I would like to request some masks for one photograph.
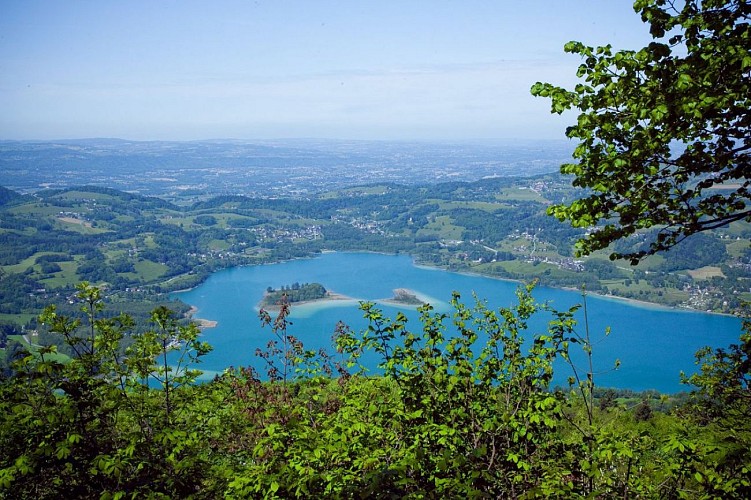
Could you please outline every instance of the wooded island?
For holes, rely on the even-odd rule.
[[[306,283],[301,285],[296,282],[291,285],[285,285],[278,289],[268,287],[264,296],[260,304],[261,308],[272,308],[280,304],[285,299],[289,304],[323,299],[329,296],[329,292],[319,283]]]
[[[393,290],[394,295],[391,301],[401,304],[410,305],[422,305],[425,303],[419,299],[416,293],[408,289],[402,288],[398,288]]]

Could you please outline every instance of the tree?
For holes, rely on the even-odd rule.
[[[649,26],[653,41],[641,50],[613,50],[610,45],[594,48],[575,41],[566,44],[564,50],[584,58],[576,74],[582,80],[572,91],[539,81],[531,89],[533,95],[551,98],[553,113],[578,109],[577,123],[567,128],[566,136],[580,141],[572,156],[579,162],[561,166],[561,173],[575,175],[573,185],[591,190],[579,200],[550,207],[548,213],[577,227],[597,227],[577,243],[578,254],[588,254],[644,228],[660,228],[646,249],[623,254],[613,253],[610,258],[628,257],[634,265],[644,256],[669,248],[693,234],[743,220],[750,221],[751,138],[751,4],[745,0],[689,0],[678,3],[668,0],[636,0],[633,8]]]
[[[192,324],[179,324],[173,313],[164,307],[156,308],[152,314],[153,330],[141,335],[131,335],[136,324],[125,314],[108,318],[103,316],[104,305],[101,290],[85,282],[77,286],[83,320],[58,314],[54,305],[45,309],[39,319],[50,331],[63,337],[73,356],[66,360],[58,355],[56,346],[12,352],[10,372],[0,382],[0,498],[122,498],[127,491],[132,497],[167,498],[185,498],[193,495],[203,480],[208,465],[198,451],[205,449],[206,434],[199,434],[192,412],[201,402],[193,385],[200,372],[185,366],[189,359],[192,367],[209,350],[208,345],[198,340],[198,328]],[[127,337],[134,337],[134,343],[127,349],[122,342]],[[215,429],[219,425],[205,421],[200,425]],[[158,382],[158,387],[148,386],[149,378]],[[167,349],[174,357],[167,359]]]
[[[698,391],[694,394],[698,408],[697,414],[706,419],[724,420],[731,423],[726,426],[730,428],[750,427],[751,407],[751,319],[745,318],[743,322],[744,333],[740,336],[740,343],[730,345],[728,349],[711,350],[708,346],[696,352],[696,363],[702,370],[688,377],[682,374],[683,382],[697,387]]]

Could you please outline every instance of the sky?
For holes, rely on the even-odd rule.
[[[144,0],[0,0],[0,140],[114,137],[135,140],[164,140],[309,138],[450,141],[481,139],[563,139],[565,127],[574,121],[575,115],[551,115],[549,100],[530,96],[529,89],[538,80],[572,88],[579,57],[562,52],[564,43],[575,39],[590,45],[612,44],[617,49],[637,49],[649,42],[648,30],[627,0],[340,0],[246,0],[242,1]]]

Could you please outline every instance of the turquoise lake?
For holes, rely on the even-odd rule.
[[[438,312],[449,312],[452,291],[459,291],[465,304],[474,305],[473,293],[493,308],[514,306],[518,283],[415,266],[410,256],[363,253],[325,253],[318,257],[269,265],[232,268],[217,272],[196,288],[172,295],[199,309],[195,317],[218,321],[217,327],[204,330],[204,339],[215,348],[198,367],[209,377],[230,367],[253,366],[263,373],[263,362],[255,354],[256,348],[263,348],[271,338],[271,331],[260,327],[257,306],[267,287],[319,282],[330,291],[356,299],[348,301],[331,301],[293,306],[289,333],[300,339],[307,349],[325,347],[331,352],[331,336],[338,321],[343,321],[356,331],[362,331],[367,325],[358,306],[359,300],[376,301],[391,298],[395,288],[407,288],[426,298]],[[688,373],[695,371],[694,352],[702,346],[725,347],[738,341],[741,330],[740,318],[649,306],[588,294],[587,305],[590,333],[594,343],[595,383],[601,387],[614,387],[638,390],[654,389],[668,393],[687,390],[678,377],[681,371]],[[581,294],[575,291],[539,287],[532,293],[539,302],[547,301],[559,311],[583,302]],[[400,310],[406,313],[413,328],[418,330],[417,312],[408,308],[379,304],[385,314],[392,317]],[[543,313],[531,323],[530,334],[544,331],[549,316]],[[561,363],[556,365],[556,381],[564,386],[571,369]],[[577,315],[579,332],[583,332],[584,317],[581,309]],[[616,360],[620,360],[620,368],[612,370]],[[607,326],[611,329],[610,335],[604,336]]]

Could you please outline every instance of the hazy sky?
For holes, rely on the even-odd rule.
[[[315,0],[177,1],[141,0],[118,1],[0,0],[0,139],[36,139],[102,137],[137,139],[281,138],[296,137],[443,140],[503,138],[560,138],[573,116],[561,118],[549,113],[549,101],[529,95],[529,87],[538,80],[572,87],[579,58],[563,52],[563,43],[576,39],[591,45],[610,43],[616,48],[639,48],[649,41],[647,29],[626,0],[463,0],[447,1],[375,0],[319,1]]]

